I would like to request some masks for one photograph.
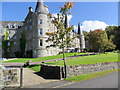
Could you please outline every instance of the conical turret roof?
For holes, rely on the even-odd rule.
[[[81,29],[80,28],[80,21],[78,24],[78,33],[79,35],[83,35],[83,33]]]
[[[69,27],[69,23],[67,13],[65,16],[65,28]]]
[[[47,14],[47,12],[45,8],[45,6],[43,0],[38,0],[36,7],[35,12],[42,14]]]

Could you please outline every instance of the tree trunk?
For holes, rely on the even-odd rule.
[[[64,46],[63,48],[63,54],[64,66],[64,78],[68,77],[67,76],[67,74],[66,63],[65,55]]]

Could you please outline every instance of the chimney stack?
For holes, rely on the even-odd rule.
[[[29,12],[32,12],[33,10],[33,8],[31,7],[29,7]]]

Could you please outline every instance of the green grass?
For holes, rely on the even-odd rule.
[[[62,58],[62,54],[60,54],[58,55],[50,56],[37,58],[20,58],[8,61],[4,61],[3,63],[24,63],[28,61],[28,60],[32,60],[32,62],[35,62],[48,60],[55,59]],[[65,53],[65,57],[74,56],[74,54],[78,55],[87,54],[89,53]]]
[[[106,75],[114,71],[118,71],[118,69],[114,70],[111,70],[99,72],[97,73],[85,74],[77,76],[73,76],[65,79],[65,80],[72,81],[81,81],[94,78]]]
[[[37,72],[39,72],[41,67],[40,64],[35,64],[37,65],[32,65],[25,67],[28,68]]]
[[[67,59],[66,62],[67,65],[74,65],[87,64],[92,64],[99,63],[110,62],[114,62],[118,61],[118,53],[108,53],[104,54],[100,54],[88,56],[79,57],[72,59]],[[48,62],[45,64],[59,65],[63,65],[63,60],[58,61]]]

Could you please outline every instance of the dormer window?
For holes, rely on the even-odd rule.
[[[18,26],[15,22],[14,27],[14,28],[18,28]]]
[[[6,28],[9,28],[9,26],[6,26]]]
[[[16,28],[13,26],[12,24],[12,28]]]
[[[41,19],[40,22],[41,25],[43,23]]]
[[[8,25],[8,28],[12,28],[12,24],[10,22]]]
[[[40,29],[40,35],[42,35],[42,31],[43,31],[41,27]]]

